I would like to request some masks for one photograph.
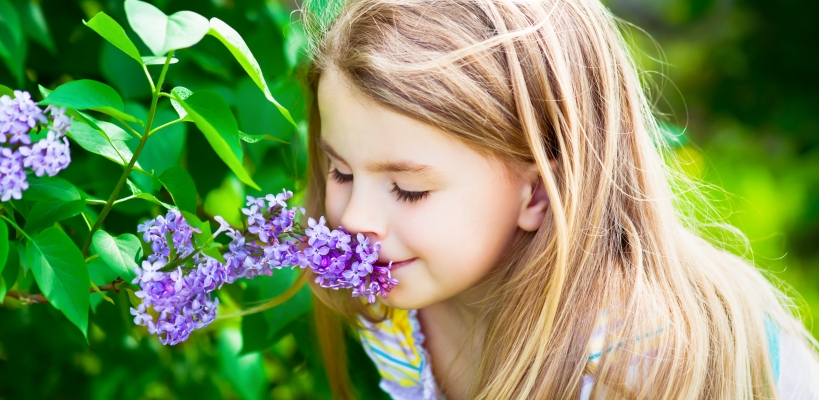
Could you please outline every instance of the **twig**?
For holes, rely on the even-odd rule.
[[[9,291],[5,294],[7,298],[12,298],[20,300],[27,304],[39,304],[50,303],[43,294],[28,294],[16,291]],[[99,286],[99,291],[112,291],[117,294],[120,290],[117,285],[125,281],[119,278],[111,283]],[[93,288],[89,288],[89,293],[94,293],[97,291]]]

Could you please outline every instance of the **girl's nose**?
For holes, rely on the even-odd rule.
[[[362,233],[372,241],[381,241],[387,235],[387,227],[383,204],[379,201],[378,197],[362,189],[357,190],[354,186],[351,197],[341,217],[340,222],[344,229],[352,233]]]

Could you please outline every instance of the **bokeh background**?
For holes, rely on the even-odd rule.
[[[803,0],[605,0],[615,14],[634,25],[625,30],[661,115],[675,138],[674,145],[687,173],[712,187],[707,192],[720,216],[746,233],[755,262],[800,296],[797,302],[809,328],[819,334],[809,311],[819,309],[819,81],[816,77],[819,3]],[[131,305],[125,291],[115,296],[116,306],[93,298],[88,344],[60,313],[47,305],[24,306],[8,298],[0,307],[0,399],[295,399],[330,398],[311,322],[311,297],[305,290],[283,305],[246,317],[219,320],[181,345],[166,348],[133,324],[126,309]],[[167,78],[169,86],[216,89],[229,102],[244,133],[270,134],[288,143],[266,142],[246,147],[248,166],[265,193],[303,189],[305,162],[303,99],[297,72],[303,58],[304,37],[293,2],[273,0],[154,0],[167,14],[184,9],[224,20],[240,32],[259,61],[276,97],[302,124],[300,131],[285,122],[221,45],[210,37],[195,48],[179,51]],[[124,55],[82,24],[102,10],[118,20],[139,47],[142,43],[127,27],[122,0],[0,0],[0,84],[37,93],[37,84],[50,88],[74,79],[89,78],[106,82],[121,92],[132,115],[145,114],[150,90],[141,70]],[[146,148],[139,162],[160,171],[180,163],[193,175],[199,195],[199,215],[221,215],[238,222],[244,196],[262,194],[245,189],[223,164],[193,125],[178,124],[163,132],[167,139]],[[65,173],[87,193],[106,198],[122,168],[73,146],[74,161]],[[295,276],[281,273],[226,287],[220,294],[224,314],[254,305],[282,292]],[[377,387],[377,372],[354,340],[348,339],[349,366],[362,399],[385,398]],[[137,228],[137,216],[154,207],[148,202],[115,208],[106,225]],[[20,275],[14,289],[34,293],[38,290],[30,275]],[[175,117],[171,109],[160,110],[160,123]],[[67,220],[65,228],[82,227],[82,220]]]

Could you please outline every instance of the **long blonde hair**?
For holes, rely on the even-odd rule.
[[[696,186],[679,172],[647,98],[615,17],[597,0],[351,0],[318,13],[305,10],[304,21],[311,35],[307,83],[314,100],[320,75],[333,68],[365,95],[385,107],[438,128],[482,152],[504,160],[511,168],[536,164],[551,202],[549,212],[538,232],[524,236],[517,249],[493,273],[494,288],[483,312],[488,324],[477,374],[471,385],[470,399],[578,398],[583,375],[594,377],[593,398],[710,399],[776,398],[768,338],[771,322],[815,356],[813,340],[792,313],[792,304],[750,262],[707,240],[686,206],[698,194]],[[340,292],[315,290],[318,328],[331,385],[337,398],[351,398],[341,339],[343,321],[368,316],[367,308]],[[318,109],[313,100],[309,121],[310,173],[307,202],[311,215],[322,214],[328,162],[316,145],[320,135]],[[605,331],[602,356],[597,363],[589,363],[589,341],[603,320]]]

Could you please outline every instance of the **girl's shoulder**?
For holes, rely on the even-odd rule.
[[[375,364],[381,377],[380,387],[394,399],[409,399],[440,400],[444,397],[432,373],[429,355],[423,345],[425,338],[421,330],[416,310],[405,310],[393,309],[390,318],[378,323],[373,323],[361,318],[362,329],[357,330],[365,351]],[[797,339],[783,332],[770,320],[766,318],[766,330],[775,382],[780,399],[819,399],[819,389],[805,366],[811,364]],[[604,312],[598,319],[588,347],[587,374],[583,376],[580,399],[589,399],[594,383],[593,375],[602,356],[624,346],[631,349],[627,352],[615,352],[639,358],[650,358],[655,354],[662,335],[669,327],[660,319],[642,335],[630,338],[616,338],[611,336],[618,321],[617,317]],[[639,384],[639,371],[632,371],[633,384]]]

